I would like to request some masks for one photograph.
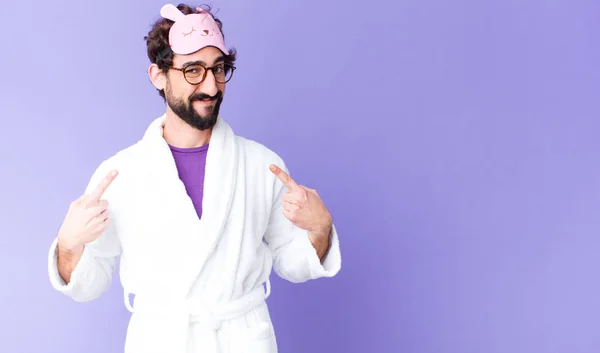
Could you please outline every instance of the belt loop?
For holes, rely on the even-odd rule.
[[[270,279],[267,279],[266,284],[265,282],[266,287],[266,291],[265,298],[266,300],[269,296],[271,291]]]
[[[124,293],[124,300],[125,306],[130,313],[133,313],[134,311],[134,310],[130,302],[129,292],[125,290]]]

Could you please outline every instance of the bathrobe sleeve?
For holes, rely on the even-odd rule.
[[[308,232],[294,225],[283,213],[283,202],[282,197],[288,190],[276,176],[273,180],[273,206],[271,210],[270,219],[265,236],[265,240],[272,252],[274,260],[273,267],[275,272],[282,278],[294,283],[298,283],[323,277],[333,277],[341,270],[341,258],[338,235],[334,224],[330,236],[330,247],[322,263],[308,237]],[[280,160],[278,164],[282,170],[289,174],[284,162]]]
[[[100,297],[103,293],[109,289],[119,256],[121,252],[120,244],[114,227],[111,222],[106,231],[96,240],[86,245],[79,261],[72,273],[70,282],[67,285],[58,272],[57,261],[57,238],[53,239],[48,256],[48,266],[50,281],[53,287],[60,292],[79,302],[89,301]],[[92,177],[86,189],[86,193],[90,193],[97,185],[100,181],[109,171],[104,162],[96,171]],[[109,212],[109,217],[113,216]]]

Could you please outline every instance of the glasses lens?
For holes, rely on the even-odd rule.
[[[202,66],[198,65],[191,65],[187,67],[186,68],[184,72],[186,79],[191,83],[197,83],[201,81],[204,75],[205,70]]]
[[[231,78],[233,73],[233,69],[232,65],[228,64],[217,64],[213,70],[213,72],[215,76],[216,81],[220,83],[224,83],[228,82]]]

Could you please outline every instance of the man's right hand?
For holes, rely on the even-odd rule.
[[[107,189],[118,174],[117,170],[113,170],[103,178],[97,187],[93,190],[91,194],[84,194],[76,200],[72,202],[59,231],[58,236],[58,241],[59,247],[66,251],[75,252],[81,251],[84,246],[100,237],[107,228],[109,224],[108,211],[108,202],[101,199]]]

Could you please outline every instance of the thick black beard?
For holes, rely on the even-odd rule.
[[[212,97],[201,93],[190,96],[187,103],[180,99],[173,98],[169,88],[166,89],[166,100],[168,105],[173,112],[184,121],[191,126],[202,131],[214,127],[217,121],[221,103],[223,99],[223,95],[221,91],[218,91],[216,95]],[[193,101],[209,100],[216,101],[214,106],[206,108],[206,114],[202,115],[198,114],[193,105]]]

